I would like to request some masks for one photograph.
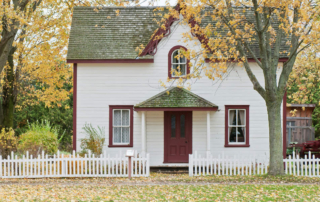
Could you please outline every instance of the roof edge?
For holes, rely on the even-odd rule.
[[[154,59],[67,59],[67,63],[154,63]]]

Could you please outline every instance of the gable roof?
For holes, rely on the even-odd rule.
[[[136,108],[134,109],[141,108],[213,108],[217,109],[219,107],[218,106],[199,96],[183,88],[175,87],[171,87],[166,90],[140,103],[134,106]]]
[[[158,26],[152,19],[155,18],[154,13],[154,7],[105,7],[94,12],[94,7],[75,7],[73,13],[68,49],[67,60],[78,59],[136,59],[138,55],[135,49],[141,44],[147,45],[151,36]],[[146,56],[139,59],[152,59],[154,56]],[[115,13],[118,9],[120,12],[119,16]]]
[[[155,30],[159,27],[153,19],[155,18],[160,19],[161,17],[153,15],[155,7],[107,7],[94,11],[94,7],[74,7],[73,16],[69,41],[67,60],[111,60],[115,59],[128,60],[134,60],[139,58],[140,61],[146,61],[152,59],[156,51],[157,46],[161,39],[154,40],[157,34],[170,34],[170,26],[176,20],[170,17],[165,24],[165,30],[161,29],[151,38]],[[214,27],[216,23],[209,16],[202,20],[200,26],[203,27],[211,23]],[[249,45],[259,59],[259,46],[257,40]],[[248,8],[245,14],[247,19],[254,22],[254,14],[252,9]],[[146,48],[140,56],[135,50],[142,43]],[[283,39],[280,51],[284,51],[290,49],[286,43],[286,39]],[[223,36],[228,32],[222,28],[217,31]],[[278,25],[275,19],[272,25],[276,30]],[[279,58],[287,58],[287,53],[282,53]],[[203,37],[197,36],[202,43],[206,43]],[[116,13],[118,9],[120,13],[118,17]],[[242,14],[243,7],[238,11]]]

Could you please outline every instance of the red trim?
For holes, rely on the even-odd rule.
[[[286,157],[286,145],[287,139],[286,124],[287,116],[286,118],[287,114],[286,104],[287,100],[287,92],[285,92],[283,99],[283,156],[284,160]]]
[[[68,58],[67,63],[154,63],[154,59],[69,59]]]
[[[204,34],[195,33],[194,27],[197,25],[197,27],[202,27],[193,19],[189,21],[189,23],[191,30],[191,34],[199,40],[201,44],[205,46],[206,48],[207,49],[211,51],[212,53],[213,51],[208,44],[209,44],[209,40],[207,36]]]
[[[279,62],[287,62],[288,60],[288,58],[279,58]],[[247,58],[248,62],[254,62],[256,61],[252,58]],[[212,61],[208,58],[206,58],[205,61],[207,63],[214,62]],[[239,62],[239,60],[235,60],[231,58],[230,57],[230,62]],[[261,61],[260,57],[258,60]],[[216,63],[220,61],[215,61]]]
[[[133,147],[133,105],[109,105],[109,143],[108,147]],[[130,109],[130,143],[127,145],[113,145],[113,113],[113,109]]]
[[[77,63],[74,63],[73,68],[73,150],[77,151],[76,150],[77,136],[76,130],[77,122]]]
[[[152,107],[154,108],[149,107],[146,107],[142,108],[134,108],[135,111],[217,111],[218,109],[218,107],[170,107],[158,107],[160,108]]]
[[[171,16],[166,20],[165,24],[164,22],[165,27],[164,29],[160,26],[156,32],[148,43],[145,48],[140,55],[141,56],[151,55],[155,55],[157,51],[157,47],[160,42],[162,39],[163,38],[169,36],[171,33],[171,26],[174,22],[180,20]],[[178,3],[174,9],[180,12],[180,6]]]
[[[172,54],[175,50],[183,48],[181,49],[184,49],[186,52],[187,50],[188,49],[183,46],[179,45],[176,46],[172,47],[169,52],[168,55],[168,76],[170,79],[181,78],[179,77],[173,77],[172,78],[171,73],[172,67],[171,69],[172,63]],[[189,75],[190,73],[189,62],[191,61],[187,60],[186,66],[187,70],[187,74],[185,75]]]
[[[249,113],[249,105],[225,105],[225,145],[223,146],[228,147],[250,147],[249,142]],[[229,144],[228,139],[228,110],[231,109],[245,109],[246,111],[246,135],[245,144],[241,145],[237,144],[238,145]]]
[[[176,162],[169,162],[168,157],[168,147],[169,143],[170,127],[167,126],[170,126],[170,112],[165,112],[164,115],[164,159],[163,163],[178,163]],[[192,154],[192,116],[192,112],[188,112],[190,111],[186,112],[187,118],[186,116],[187,123],[189,122],[190,124],[186,124],[187,127],[186,131],[190,132],[189,133],[187,142],[188,141],[189,141],[188,154]],[[188,161],[189,163],[189,159],[188,157]]]

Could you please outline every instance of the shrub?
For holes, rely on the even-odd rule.
[[[14,131],[11,127],[7,132],[4,128],[1,130],[0,137],[0,155],[2,155],[4,159],[5,158],[9,155],[10,155],[11,151],[13,151],[15,152],[17,148],[18,139],[17,138],[15,135]]]
[[[40,123],[38,121],[29,125],[29,127],[28,131],[20,136],[20,138],[18,148],[19,151],[24,153],[27,151],[34,156],[40,155],[43,150],[46,154],[53,154],[57,152],[59,144],[59,142],[63,136],[59,139],[58,138],[58,131],[55,127],[51,127],[50,122],[45,120]]]
[[[105,140],[105,130],[103,126],[102,128],[98,126],[98,129],[94,128],[91,124],[87,124],[87,122],[84,127],[81,129],[83,129],[86,136],[85,138],[81,139],[81,144],[80,146],[82,150],[81,154],[87,153],[88,150],[90,150],[93,154],[98,155],[102,154],[102,152]]]

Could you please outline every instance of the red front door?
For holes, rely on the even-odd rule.
[[[192,152],[192,112],[182,112],[179,111],[175,112],[164,112],[164,163],[188,163],[189,154],[193,153]]]

